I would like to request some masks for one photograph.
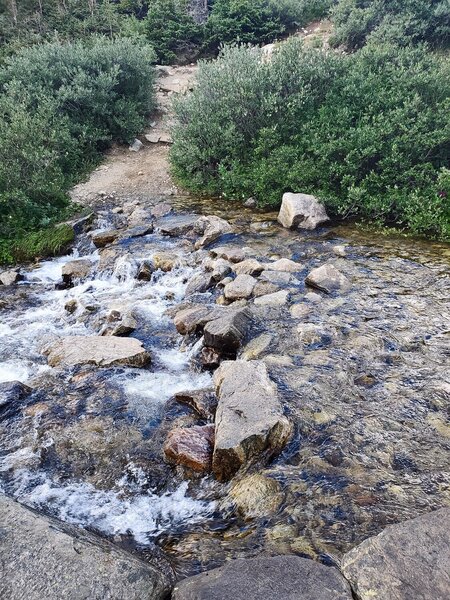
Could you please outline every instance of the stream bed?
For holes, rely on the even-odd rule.
[[[289,284],[289,303],[266,311],[255,323],[246,353],[256,349],[276,384],[295,433],[281,455],[269,464],[251,470],[277,482],[275,497],[266,498],[251,519],[230,502],[231,483],[221,484],[209,476],[194,475],[165,462],[162,447],[172,427],[203,423],[191,410],[173,400],[177,392],[212,388],[212,372],[201,369],[196,359],[200,340],[182,338],[172,322],[173,308],[184,301],[188,284],[201,269],[209,250],[195,250],[190,236],[164,237],[158,230],[142,237],[125,237],[102,251],[94,248],[87,234],[79,235],[73,253],[22,269],[25,279],[15,286],[0,286],[0,382],[20,381],[33,389],[24,401],[0,409],[0,489],[22,502],[65,521],[93,530],[142,555],[159,553],[168,559],[178,578],[223,564],[228,559],[261,555],[296,554],[332,564],[345,552],[388,525],[450,504],[450,277],[450,246],[368,233],[353,226],[329,226],[314,232],[293,232],[280,228],[274,214],[255,213],[233,205],[214,212],[231,222],[234,232],[212,244],[251,248],[252,256],[263,262],[285,257],[299,262],[302,269]],[[100,334],[112,311],[131,313],[138,324],[133,334],[151,354],[152,364],[143,368],[78,366],[69,368],[49,367],[42,349],[59,336]],[[307,272],[329,261],[353,282],[349,292],[326,295],[305,287]],[[63,265],[79,256],[92,262],[91,274],[67,289],[58,289]],[[174,266],[170,271],[155,270],[150,280],[137,280],[139,265],[160,253],[176,255]],[[181,199],[171,201],[176,212],[210,213],[206,202]],[[121,226],[121,217],[106,209],[94,226],[101,230]],[[215,289],[196,296],[196,301],[214,302],[219,293]]]

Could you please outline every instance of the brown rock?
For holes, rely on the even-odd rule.
[[[119,236],[120,232],[116,230],[111,230],[107,231],[101,231],[92,235],[92,240],[94,244],[97,248],[102,248],[109,244],[113,243]]]
[[[167,459],[172,462],[189,468],[197,472],[208,472],[211,468],[212,455],[214,440],[214,425],[208,425],[204,426],[195,426],[187,428],[175,428],[169,433],[164,446],[164,452]]]
[[[250,297],[257,282],[255,278],[250,275],[241,274],[236,277],[232,282],[227,284],[224,289],[224,295],[226,299],[232,301],[242,299],[246,299]]]

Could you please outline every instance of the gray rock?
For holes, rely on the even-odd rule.
[[[220,281],[228,275],[231,271],[231,266],[229,262],[223,259],[218,259],[214,261],[211,266],[212,268],[212,276],[215,281]]]
[[[204,327],[204,340],[205,346],[218,350],[222,354],[234,353],[239,349],[246,335],[251,323],[251,315],[247,308],[236,310],[223,308],[220,310],[225,311],[222,316],[206,323]]]
[[[116,230],[110,230],[106,231],[102,231],[92,234],[92,241],[97,248],[102,248],[109,244],[113,243],[119,236],[120,232]]]
[[[238,246],[226,245],[228,246],[221,246],[214,248],[210,249],[210,254],[218,258],[222,258],[232,263],[238,263],[243,261],[246,257],[246,253],[244,249]]]
[[[134,367],[141,367],[150,362],[150,357],[138,339],[130,338],[91,336],[68,336],[51,343],[44,351],[50,366],[72,366],[88,364],[92,364],[105,367],[118,365]]]
[[[264,295],[259,297],[254,300],[255,305],[264,306],[282,306],[288,303],[289,297],[289,292],[283,290],[270,294]]]
[[[196,232],[202,236],[195,244],[195,248],[197,249],[210,244],[215,241],[220,237],[225,234],[231,233],[233,231],[231,226],[227,221],[216,216],[202,216],[197,220],[195,227]]]
[[[249,208],[256,208],[257,204],[257,200],[255,198],[251,197],[244,202],[244,207]]]
[[[201,332],[207,323],[224,315],[226,309],[218,306],[214,306],[197,304],[198,305],[192,305],[177,312],[174,318],[174,323],[178,332],[183,335],[186,335],[197,332]]]
[[[0,597],[6,600],[146,600],[162,600],[169,593],[171,582],[169,577],[147,562],[142,561],[98,537],[39,514],[0,494],[0,544],[1,564]]]
[[[274,293],[280,290],[278,286],[268,281],[258,281],[253,290],[253,295],[255,298],[258,297]]]
[[[260,280],[264,281],[280,286],[294,285],[300,283],[291,273],[283,271],[270,270],[266,270],[260,275]]]
[[[347,256],[346,246],[344,245],[337,245],[332,248],[333,253],[337,256],[340,257],[342,257],[343,258]]]
[[[70,281],[73,279],[80,279],[84,278],[88,276],[92,268],[92,262],[86,259],[76,259],[78,260],[70,261],[63,265],[62,270],[62,276],[64,281]]]
[[[270,270],[285,272],[295,273],[301,271],[303,267],[301,264],[286,258],[282,258],[272,263],[265,265],[265,269]]]
[[[368,539],[343,557],[341,567],[345,576],[350,582],[359,600],[447,600],[450,596],[450,508],[443,508],[412,520],[388,527],[379,535]]]
[[[351,287],[351,282],[331,264],[326,264],[311,271],[307,276],[305,282],[308,285],[329,294],[336,291],[348,291]]]
[[[153,223],[149,222],[149,223],[142,225],[137,225],[126,230],[121,237],[125,239],[129,238],[133,238],[142,237],[148,235],[152,233],[154,228]]]
[[[202,272],[195,275],[191,278],[185,292],[186,296],[196,293],[204,293],[214,285],[215,281],[212,274]]]
[[[12,381],[10,382],[0,382],[0,409],[3,415],[3,409],[11,405],[15,405],[20,404],[23,400],[27,398],[33,389],[18,381]]]
[[[4,285],[12,285],[22,280],[23,278],[18,270],[14,269],[12,270],[3,271],[0,275],[0,283]]]
[[[156,228],[164,235],[172,237],[177,237],[189,234],[189,233],[193,232],[195,223],[198,221],[198,215],[186,214],[188,215],[183,214],[179,215],[171,215],[165,216],[157,221]]]
[[[242,274],[254,275],[258,275],[264,270],[265,266],[255,259],[250,258],[236,264],[233,269],[237,275]]]
[[[242,467],[264,458],[268,458],[279,453],[286,443],[291,433],[291,424],[283,413],[283,408],[279,399],[277,387],[269,378],[265,364],[260,361],[224,361],[216,372],[214,379],[218,401],[216,416],[216,436],[213,460],[213,472],[219,481],[227,481]]]
[[[352,600],[350,587],[336,569],[328,567],[313,561],[295,556],[278,556],[243,560],[232,560],[221,567],[184,580],[176,585],[172,598],[174,600],[336,600]]]
[[[224,289],[224,295],[226,299],[231,301],[250,298],[250,297],[257,282],[255,278],[250,275],[241,274],[237,276],[234,280],[226,285]]]
[[[241,358],[245,360],[253,360],[257,358],[267,350],[271,345],[273,341],[273,336],[268,333],[264,333],[253,339],[242,349]]]
[[[319,225],[329,220],[324,207],[314,196],[305,194],[284,193],[282,203],[278,217],[278,220],[284,227],[294,229],[300,228],[302,229],[313,230]]]
[[[129,149],[130,151],[137,152],[143,147],[143,143],[138,139],[136,138],[130,146]]]

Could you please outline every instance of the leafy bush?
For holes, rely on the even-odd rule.
[[[36,228],[49,225],[57,219],[68,205],[67,191],[98,159],[99,153],[113,141],[129,141],[143,126],[146,114],[153,108],[153,66],[154,54],[149,47],[136,45],[130,40],[110,41],[104,38],[97,38],[89,44],[49,44],[30,48],[10,60],[0,72],[0,239],[10,240]]]
[[[450,43],[450,5],[449,0],[339,0],[332,13],[335,31],[331,41],[333,45],[343,45],[349,49],[357,49],[362,47],[372,33],[379,39],[386,41],[395,41],[403,45],[412,42],[416,43],[425,41],[436,47],[448,47]]]
[[[263,60],[260,50],[246,47],[225,48],[216,62],[202,63],[194,92],[176,102],[177,122],[173,130],[174,142],[171,155],[174,176],[183,184],[194,191],[229,197],[257,197],[260,205],[277,206],[284,191],[298,191],[316,194],[325,202],[330,212],[341,217],[358,216],[446,238],[450,235],[448,172],[440,170],[448,164],[450,134],[448,126],[450,83],[447,61],[420,48],[399,48],[392,45],[368,46],[356,54],[346,55],[304,48],[299,40],[291,40],[277,49],[271,61]]]

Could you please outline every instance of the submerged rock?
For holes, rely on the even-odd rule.
[[[1,560],[0,597],[4,599],[25,600],[77,600],[83,598],[110,600],[122,598],[141,600],[162,600],[170,592],[171,580],[147,561],[143,561],[99,537],[45,516],[37,514],[5,496],[0,495],[0,542]]]
[[[104,367],[119,365],[133,367],[142,367],[150,362],[150,356],[138,339],[130,338],[91,336],[68,336],[50,344],[44,351],[50,366],[73,366],[87,364],[92,364]]]
[[[229,493],[229,497],[238,512],[243,518],[248,519],[261,518],[275,513],[281,505],[284,496],[280,485],[276,480],[257,473],[252,475],[248,476],[237,482],[232,486]]]
[[[269,378],[265,364],[260,361],[238,361],[225,361],[215,373],[216,392],[219,400],[216,415],[216,437],[213,460],[213,470],[216,477],[222,481],[229,480],[240,468],[260,459],[270,457],[279,453],[287,441],[291,433],[291,424],[284,415],[276,386]]]
[[[331,264],[326,264],[311,271],[307,276],[305,282],[308,285],[329,294],[336,291],[347,291],[351,288],[351,283],[348,278],[339,271]]]
[[[443,508],[415,519],[387,527],[382,533],[365,541],[343,557],[341,567],[343,573],[350,582],[357,597],[361,600],[385,599],[394,600],[448,600],[450,593],[450,508]]]
[[[319,225],[329,220],[324,207],[314,196],[305,194],[285,193],[282,199],[282,203],[278,217],[278,221],[286,228],[296,229],[298,228],[310,230],[314,229]]]
[[[214,425],[208,425],[204,426],[196,426],[185,428],[175,428],[169,433],[164,446],[164,453],[168,460],[176,464],[184,466],[198,472],[208,472],[211,468],[212,456],[214,441]]]
[[[338,570],[313,561],[295,556],[279,556],[277,557],[267,557],[245,560],[232,560],[221,567],[186,579],[177,584],[172,596],[172,600],[273,600],[277,598],[281,600],[352,600],[351,589]]]

